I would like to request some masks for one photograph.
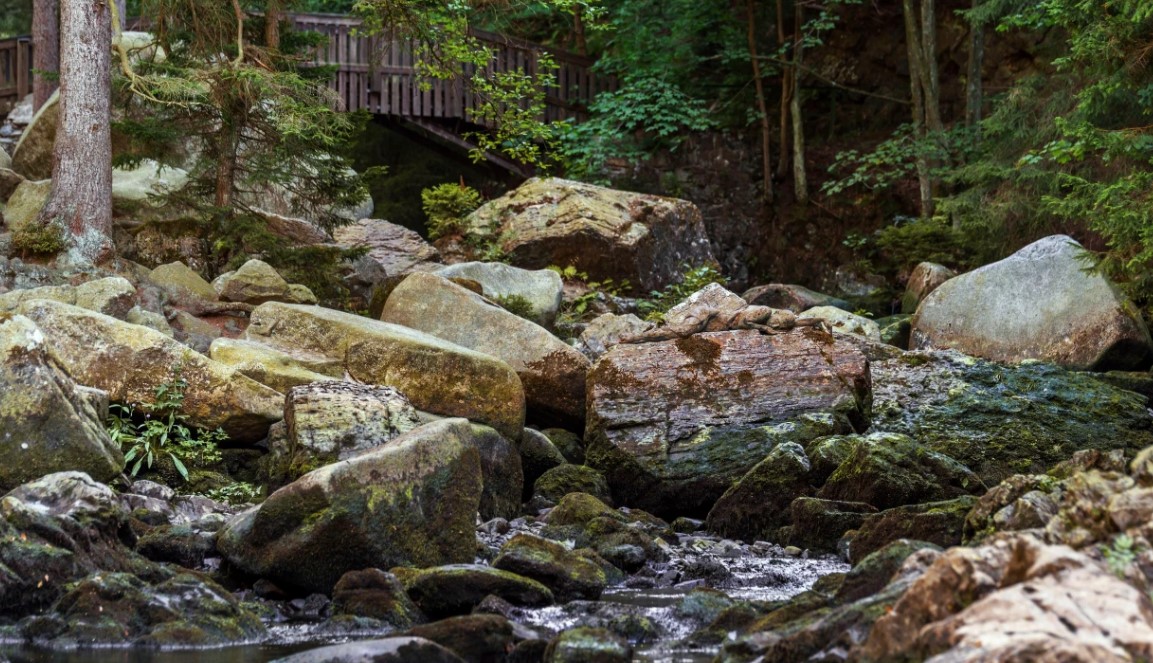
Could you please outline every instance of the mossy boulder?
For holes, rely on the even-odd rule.
[[[574,465],[566,463],[552,468],[542,474],[536,481],[533,488],[533,494],[552,504],[558,503],[562,498],[571,493],[582,493],[589,494],[606,503],[612,502],[608,484],[603,474],[597,470],[587,466]]]
[[[562,603],[574,600],[598,600],[607,583],[605,573],[594,563],[580,556],[561,544],[528,534],[517,534],[502,547],[499,555],[493,562],[494,567],[537,580],[551,589],[557,601]]]
[[[293,453],[303,456],[305,462],[320,466],[350,458],[362,452],[379,446],[421,425],[415,409],[404,395],[392,387],[380,387],[341,381],[324,381],[293,387],[286,393],[284,416],[288,444]]]
[[[100,481],[107,481],[120,474],[124,467],[124,458],[118,445],[111,440],[103,425],[103,419],[107,414],[107,394],[79,388],[63,367],[55,359],[52,347],[39,327],[27,317],[0,314],[0,490],[9,490],[21,484],[55,472],[74,471],[85,472]]]
[[[544,657],[545,663],[629,663],[632,659],[632,649],[627,640],[607,629],[588,627],[579,627],[565,630],[550,642]]]
[[[965,496],[946,501],[898,507],[867,516],[849,548],[851,562],[856,564],[873,552],[898,539],[909,539],[927,542],[943,547],[959,545],[962,540],[966,516],[977,503],[977,497]]]
[[[283,395],[223,365],[213,361],[157,331],[74,306],[46,300],[33,300],[21,304],[19,311],[37,323],[60,363],[77,382],[107,391],[112,401],[141,404],[145,410],[156,400],[156,388],[175,380],[174,367],[181,367],[180,377],[187,381],[181,413],[187,417],[187,424],[208,429],[222,427],[231,438],[242,441],[258,440],[266,435],[270,425],[282,417]]]
[[[584,526],[595,518],[604,517],[618,519],[622,521],[626,520],[625,516],[612,508],[595,495],[579,492],[570,492],[562,497],[554,508],[550,510],[545,519],[548,524],[554,526]]]
[[[5,223],[9,231],[17,234],[33,227],[40,212],[47,200],[51,186],[51,179],[25,180],[17,185],[8,198],[3,211]]]
[[[222,275],[213,281],[212,286],[222,301],[239,302],[257,305],[269,301],[288,301],[290,297],[289,283],[272,267],[263,261],[253,259],[246,262],[236,270]]]
[[[257,342],[222,337],[212,340],[208,353],[211,359],[234,369],[238,372],[260,383],[285,394],[294,387],[313,383],[339,380],[343,378],[343,367],[334,360],[319,356],[309,356],[302,353],[289,353]]]
[[[663,516],[704,516],[719,497],[781,442],[805,443],[820,436],[848,432],[867,425],[870,399],[868,361],[856,347],[813,329],[768,335],[752,330],[708,332],[670,341],[615,345],[590,371],[586,456],[589,464],[605,473],[616,500]]]
[[[352,379],[369,384],[393,386],[406,395],[417,409],[445,416],[464,417],[491,426],[510,439],[520,437],[525,415],[524,389],[515,371],[501,360],[408,328],[320,307],[269,302],[258,306],[251,315],[248,338],[281,349],[319,354],[336,359]]]
[[[1119,448],[1131,454],[1153,444],[1153,421],[1143,396],[1108,385],[1088,374],[1067,371],[1049,364],[1033,363],[1008,366],[964,356],[954,352],[909,352],[897,358],[871,362],[874,432],[904,433],[929,450],[947,455],[974,471],[988,487],[1014,474],[1039,474],[1081,449],[1109,450]]]
[[[519,297],[526,302],[529,308],[529,318],[543,327],[551,328],[555,321],[562,297],[563,282],[558,272],[549,269],[527,270],[502,263],[488,262],[467,262],[450,265],[439,269],[434,273],[445,278],[467,278],[481,284],[483,295],[494,302]]]
[[[517,443],[521,458],[524,475],[526,492],[525,499],[531,497],[531,491],[537,480],[547,471],[569,462],[566,458],[547,436],[541,432],[527,427]]]
[[[909,556],[920,550],[942,551],[942,547],[928,542],[906,539],[898,539],[861,558],[845,576],[834,596],[834,603],[849,603],[865,598],[878,592],[888,585],[893,576]]]
[[[585,454],[584,443],[580,436],[568,430],[557,428],[549,428],[541,431],[563,455],[567,462],[576,465],[583,465],[585,461]]]
[[[429,640],[453,652],[469,663],[494,663],[507,660],[508,654],[514,649],[518,634],[509,620],[499,615],[483,614],[453,616],[436,622],[415,627],[407,631],[409,635]]]
[[[418,272],[407,277],[390,294],[381,315],[381,321],[409,327],[467,348],[499,358],[515,370],[524,385],[528,414],[531,419],[548,424],[581,426],[584,420],[586,376],[591,364],[585,356],[537,324],[513,314],[481,296],[437,275]]]
[[[500,518],[511,519],[516,517],[520,510],[521,500],[525,485],[521,458],[515,445],[493,428],[479,424],[471,424],[469,442],[477,449],[480,458],[483,482],[483,489],[478,508],[480,516],[484,519]]]
[[[876,513],[877,509],[871,505],[859,502],[848,502],[827,500],[809,497],[800,497],[792,502],[789,507],[792,523],[787,532],[787,545],[827,552],[836,552],[838,543],[847,531],[858,529],[868,514]]]
[[[576,546],[591,548],[597,555],[618,568],[631,572],[640,568],[647,560],[661,558],[663,546],[656,540],[673,537],[672,529],[667,523],[643,511],[637,510],[614,510],[593,496],[581,493],[569,493],[545,516],[546,526],[540,535],[553,540],[572,543]]]
[[[241,570],[300,590],[328,593],[345,572],[382,565],[432,566],[472,561],[475,545],[474,525],[483,487],[480,455],[470,440],[473,433],[467,420],[447,419],[420,427],[382,446],[342,462],[315,470],[270,495],[262,504],[235,517],[221,533],[217,545],[226,558]]]
[[[136,549],[145,557],[154,561],[172,563],[190,569],[197,569],[203,566],[205,558],[214,554],[216,550],[214,533],[199,531],[187,525],[161,525],[150,529],[137,540]]]
[[[450,650],[427,639],[411,636],[397,636],[388,638],[361,641],[325,646],[276,659],[276,663],[350,663],[368,661],[375,663],[466,663],[462,659]]]
[[[709,512],[706,522],[708,529],[723,536],[751,541],[775,538],[776,529],[791,524],[790,506],[795,498],[809,495],[813,490],[808,477],[811,465],[801,446],[790,441],[777,446],[760,462],[718,499]]]
[[[351,615],[376,619],[395,629],[406,629],[425,620],[424,616],[405,591],[403,586],[395,575],[378,569],[365,569],[345,573],[334,587],[332,595],[333,609],[336,614]]]
[[[889,433],[872,433],[864,436],[853,436],[855,448],[827,480],[816,496],[824,499],[863,502],[882,509],[908,504],[946,500],[963,495],[985,493],[985,487],[981,480],[965,466],[943,454],[926,449],[905,435]]]
[[[407,575],[401,579],[409,596],[425,614],[434,619],[439,619],[451,616],[469,614],[486,596],[495,595],[515,605],[538,607],[552,604],[554,600],[552,592],[540,582],[506,570],[478,564],[454,564],[423,569]]]

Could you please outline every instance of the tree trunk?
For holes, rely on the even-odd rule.
[[[107,3],[86,0],[63,0],[61,4],[60,99],[60,117],[54,146],[52,184],[48,200],[38,219],[41,224],[56,223],[66,230],[67,262],[79,266],[100,263],[112,257],[111,224],[111,153],[110,122],[111,16]]]
[[[573,8],[573,26],[574,44],[576,52],[583,56],[587,56],[588,52],[586,32],[582,11],[579,5]]]
[[[923,150],[923,144],[926,137],[926,118],[924,89],[923,85],[927,75],[922,71],[924,51],[920,39],[919,20],[912,0],[902,0],[903,7],[913,112],[914,140],[918,142],[916,159],[920,196],[921,217],[928,218],[933,215],[934,207],[930,167]]]
[[[44,104],[57,87],[57,81],[46,78],[41,72],[58,72],[60,57],[59,26],[59,0],[34,0],[33,7],[32,35],[33,39],[33,69],[35,70],[33,84],[33,107],[36,111]]]
[[[942,132],[944,128],[940,113],[940,90],[937,57],[938,44],[936,30],[935,5],[936,0],[921,0],[922,59],[923,65],[921,69],[924,78],[923,85],[925,93],[926,124],[929,132]]]
[[[117,8],[121,23],[120,28],[122,31],[126,31],[130,29],[127,23],[127,0],[115,0],[116,8]]]
[[[280,47],[280,36],[279,25],[282,15],[282,11],[281,0],[267,0],[265,16],[265,44],[267,48],[274,51],[278,51]]]
[[[807,205],[809,201],[809,194],[806,171],[805,140],[803,121],[801,110],[801,67],[803,56],[803,7],[798,4],[795,8],[793,57],[793,86],[790,104],[790,113],[792,118],[794,186],[796,201],[799,205]]]
[[[766,98],[757,49],[756,37],[755,0],[746,0],[747,36],[749,54],[752,65],[758,111],[760,115],[762,146],[763,198],[770,203],[773,199],[772,169],[771,162],[771,122],[769,118]]]
[[[982,80],[984,53],[984,24],[977,23],[972,25],[970,29],[970,45],[967,69],[966,100],[966,125],[976,129],[980,123],[982,118],[983,91]],[[975,6],[979,0],[974,0]]]
[[[788,139],[789,111],[795,78],[793,69],[782,65],[780,110],[779,115],[779,142],[781,146],[777,167],[778,176],[783,177],[789,166],[789,151],[786,147],[789,143]],[[786,42],[786,36],[784,24],[784,5],[783,0],[776,0],[776,22],[778,45],[782,48]]]

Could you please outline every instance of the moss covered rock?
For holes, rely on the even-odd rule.
[[[939,551],[943,549],[939,546],[928,542],[905,539],[897,539],[862,558],[845,576],[833,598],[836,603],[847,603],[856,601],[877,593],[885,587],[907,558],[917,551],[925,549]]]
[[[521,457],[526,489],[525,499],[531,498],[531,491],[537,480],[547,471],[569,462],[561,452],[545,434],[530,428],[526,428],[517,444]]]
[[[406,593],[403,586],[395,575],[378,569],[365,569],[344,574],[334,587],[332,595],[333,607],[336,614],[352,615],[376,619],[396,629],[406,629],[425,620],[424,616]]]
[[[513,649],[517,639],[513,624],[500,615],[462,615],[415,627],[409,630],[408,634],[434,642],[451,651],[469,663],[483,663],[503,661]]]
[[[535,481],[533,494],[542,498],[549,503],[558,503],[562,498],[571,493],[583,493],[591,495],[604,502],[611,503],[612,499],[607,482],[603,474],[592,467],[567,464],[563,464],[547,470]]]
[[[595,564],[558,543],[527,534],[517,534],[502,547],[499,555],[493,562],[494,567],[539,581],[550,589],[559,603],[579,599],[598,600],[607,583],[605,573]]]
[[[851,562],[856,564],[873,552],[898,539],[909,539],[927,542],[943,547],[959,545],[962,540],[965,520],[969,512],[977,503],[977,497],[966,496],[947,501],[898,507],[867,516],[849,548]]]
[[[868,514],[876,513],[877,509],[871,505],[859,502],[849,502],[826,500],[808,497],[800,497],[792,502],[789,507],[792,524],[788,529],[786,539],[788,544],[802,548],[828,552],[836,552],[838,543],[845,533],[858,528]]]
[[[561,303],[563,284],[561,277],[556,271],[548,269],[527,270],[502,263],[486,262],[467,262],[450,265],[436,270],[437,275],[447,278],[466,278],[478,282],[482,287],[484,296],[495,301],[521,296],[529,307],[529,318],[540,325],[550,329],[554,322]]]
[[[585,464],[585,450],[584,443],[580,436],[568,430],[557,428],[549,428],[541,431],[563,455],[567,462],[577,465]]]
[[[281,349],[321,354],[338,360],[351,378],[364,383],[391,386],[403,392],[418,409],[440,415],[468,418],[493,427],[511,440],[518,438],[523,428],[525,411],[523,386],[515,371],[501,360],[408,328],[320,307],[268,302],[253,310],[247,334],[250,339]]]
[[[587,627],[580,627],[566,630],[551,641],[545,653],[544,663],[627,663],[632,660],[632,649],[627,640],[607,629]]]
[[[319,356],[308,356],[302,353],[290,353],[255,342],[223,337],[212,340],[208,353],[210,358],[282,393],[286,393],[293,387],[319,382],[339,380],[343,377],[343,366],[337,361]]]
[[[480,455],[469,441],[472,431],[467,420],[447,419],[422,426],[382,446],[343,462],[319,468],[272,494],[260,505],[235,517],[221,533],[217,545],[228,560],[247,573],[270,578],[279,584],[313,592],[329,592],[342,575],[348,571],[384,565],[430,566],[471,561],[475,547],[474,524],[483,488]]]
[[[777,529],[791,523],[789,506],[795,498],[805,496],[813,491],[808,476],[811,466],[801,446],[795,443],[783,443],[774,448],[765,459],[754,467],[718,499],[709,512],[706,522],[708,529],[724,536],[751,541],[774,538]]]
[[[552,604],[554,599],[552,592],[540,582],[509,571],[478,564],[454,564],[423,569],[406,575],[402,580],[409,596],[422,611],[433,619],[468,614],[489,595],[495,595],[515,605],[538,607]]]

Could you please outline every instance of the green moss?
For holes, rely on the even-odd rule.
[[[66,248],[63,230],[54,223],[43,225],[32,223],[18,229],[12,234],[12,248],[21,253],[39,256],[55,255]]]

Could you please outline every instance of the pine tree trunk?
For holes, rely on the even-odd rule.
[[[793,70],[782,65],[780,110],[779,115],[779,142],[781,147],[778,158],[777,171],[779,177],[783,177],[789,166],[789,150],[785,148],[788,144],[789,111],[795,78]],[[784,9],[783,0],[776,0],[776,23],[778,43],[781,48],[786,42],[786,36],[784,24]]]
[[[910,87],[913,104],[913,116],[914,138],[918,143],[916,162],[920,195],[921,217],[928,218],[933,215],[934,206],[930,166],[921,148],[926,137],[925,103],[923,83],[926,77],[922,70],[924,52],[920,38],[919,20],[912,0],[903,0],[903,7],[910,81]]]
[[[280,49],[280,36],[279,25],[283,12],[281,4],[281,0],[267,0],[265,16],[265,46],[271,50],[276,51]]]
[[[752,66],[758,112],[760,116],[762,147],[763,198],[770,203],[773,199],[772,167],[771,163],[771,137],[772,131],[757,49],[756,35],[755,5],[754,0],[746,0],[747,38],[749,55]]]
[[[111,202],[110,75],[111,14],[107,3],[85,0],[62,0],[60,17],[61,35],[60,64],[60,117],[53,153],[53,177],[49,198],[39,218],[41,224],[55,222],[66,230],[67,262],[79,266],[101,263],[113,256],[113,245],[110,238],[112,209]]]
[[[33,39],[33,67],[35,71],[33,83],[33,107],[36,111],[44,104],[57,87],[57,82],[46,78],[38,72],[58,72],[60,55],[59,44],[59,0],[34,0],[33,7],[32,35]]]
[[[803,7],[799,4],[795,9],[793,60],[793,88],[790,103],[790,113],[792,118],[794,186],[796,201],[799,205],[807,205],[809,201],[809,192],[805,167],[806,163],[804,126],[801,110],[801,67],[803,55]]]
[[[983,91],[982,82],[984,51],[984,24],[975,24],[971,26],[969,56],[967,68],[966,103],[966,125],[975,128],[980,124],[982,117]],[[979,0],[974,0],[975,5]]]

